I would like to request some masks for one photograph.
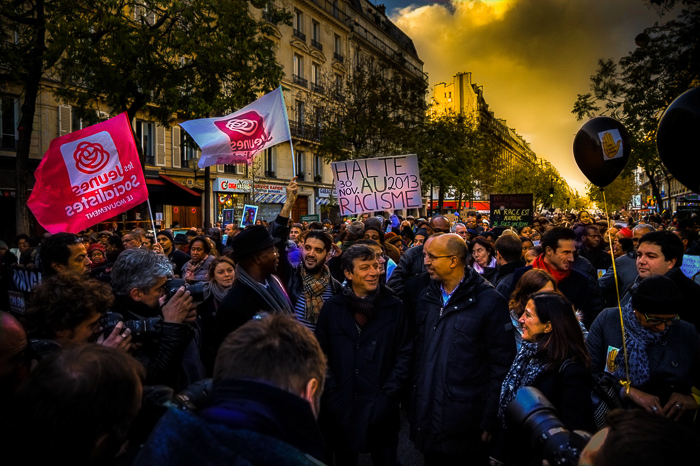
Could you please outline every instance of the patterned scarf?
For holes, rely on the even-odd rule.
[[[209,295],[213,295],[215,302],[215,308],[222,302],[224,298],[227,294],[231,287],[224,288],[215,281],[212,280],[205,283],[203,287],[203,291],[205,299],[208,299]]]
[[[538,351],[538,344],[534,342],[527,342],[523,341],[519,351],[502,385],[498,411],[498,416],[503,427],[505,427],[505,410],[508,405],[516,396],[518,389],[527,386],[531,386],[539,375],[546,368],[547,364],[543,359],[535,357]]]
[[[668,325],[663,332],[654,332],[643,327],[636,317],[631,302],[623,308],[623,322],[626,335],[626,341],[630,375],[630,379],[633,386],[638,387],[644,385],[650,378],[650,370],[647,349],[650,345],[656,344],[662,340],[669,329]],[[622,380],[626,380],[624,354],[621,348],[616,356],[615,363],[616,368],[612,374]]]
[[[359,334],[363,330],[365,326],[373,317],[376,311],[374,303],[379,293],[379,288],[365,297],[361,298],[355,294],[350,283],[346,283],[343,289],[343,294],[346,298],[346,302],[355,319]]]
[[[321,277],[317,279],[307,271],[303,265],[300,269],[302,279],[304,294],[306,302],[305,309],[305,318],[308,322],[317,323],[319,313],[323,304],[322,295],[327,288],[331,279],[331,275],[328,266],[324,265]]]
[[[563,272],[552,268],[545,262],[544,258],[544,254],[542,254],[535,259],[532,264],[533,268],[542,269],[547,271],[552,274],[556,281],[560,283],[568,278],[571,272],[570,268]]]
[[[199,270],[204,264],[209,256],[205,255],[200,261],[196,262],[190,260],[187,264],[187,268],[184,279],[188,283],[194,283],[200,280],[196,279],[196,274]]]

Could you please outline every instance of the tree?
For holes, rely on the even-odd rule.
[[[322,100],[310,101],[320,113],[317,123],[322,132],[317,154],[331,161],[415,152],[416,133],[425,120],[426,107],[425,96],[428,82],[409,73],[398,64],[388,58],[373,58],[365,57],[353,65],[349,78],[335,82],[333,76],[326,78],[324,88],[329,90],[329,97]]]
[[[27,188],[28,164],[37,98],[40,92],[40,85],[47,72],[60,60],[65,48],[65,43],[56,39],[54,25],[60,21],[70,22],[80,10],[77,3],[71,4],[57,0],[34,0],[20,1],[0,0],[0,33],[4,36],[0,42],[0,90],[20,88],[21,105],[17,127],[18,133],[17,150],[15,164],[16,232],[29,233],[30,229]]]
[[[656,24],[637,37],[639,47],[615,64],[612,60],[599,60],[597,72],[591,78],[591,93],[579,94],[572,111],[579,119],[601,115],[608,115],[621,121],[630,132],[632,149],[630,161],[622,175],[626,175],[639,166],[649,178],[654,196],[661,199],[656,175],[669,177],[658,155],[655,145],[655,134],[659,119],[666,107],[677,97],[685,91],[700,84],[700,10],[694,6],[685,10],[675,19],[661,26]],[[669,2],[660,1],[656,4],[665,4]]]
[[[586,184],[587,193],[590,200],[596,202],[599,208],[603,209],[606,201],[609,210],[614,211],[618,210],[620,206],[628,204],[634,192],[634,179],[632,175],[620,176],[616,179],[608,186],[603,189],[589,183]]]

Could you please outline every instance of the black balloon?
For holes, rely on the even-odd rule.
[[[576,163],[580,169],[592,184],[602,188],[613,182],[623,170],[629,158],[631,149],[629,133],[619,121],[608,117],[596,117],[585,123],[577,133],[574,140],[573,150]]]
[[[700,192],[700,86],[687,91],[674,100],[664,113],[660,121],[657,131],[657,150],[664,165],[678,181],[696,193]]]

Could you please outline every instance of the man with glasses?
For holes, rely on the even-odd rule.
[[[484,279],[467,265],[468,249],[463,239],[455,234],[444,234],[426,244],[423,261],[430,278],[430,284],[420,292],[416,301],[415,316],[417,324],[414,352],[413,382],[409,394],[409,418],[411,422],[411,438],[425,457],[425,466],[454,464],[486,464],[491,434],[497,426],[497,411],[501,384],[510,367],[516,351],[512,325],[508,326],[509,316],[506,300]]]
[[[250,226],[236,235],[232,242],[232,257],[236,264],[236,280],[217,310],[217,323],[215,331],[215,340],[217,348],[228,335],[256,316],[266,313],[292,315],[294,308],[280,278],[275,275],[279,264],[280,256],[276,245],[289,236],[288,219],[298,194],[298,188],[295,177],[286,188],[287,199],[279,215],[271,225],[275,237],[262,225]]]
[[[410,279],[426,271],[423,261],[423,244],[409,249],[402,256],[399,262],[386,285],[391,288],[400,296],[406,283]],[[433,233],[450,231],[450,223],[448,219],[443,216],[438,216],[431,218],[430,225]]]
[[[142,240],[141,237],[133,233],[126,233],[122,238],[123,245],[125,250],[137,248],[140,248],[142,244]]]

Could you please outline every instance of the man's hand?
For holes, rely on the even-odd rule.
[[[286,188],[286,192],[287,198],[283,207],[279,215],[282,217],[289,218],[290,216],[291,210],[298,196],[298,186],[296,182],[297,177],[294,177],[290,182]]]
[[[163,249],[160,243],[156,242],[155,242],[153,246],[153,251],[157,253],[158,254],[163,255],[164,253]]]
[[[165,322],[176,323],[182,323],[187,319],[191,319],[190,314],[194,308],[196,318],[196,306],[190,293],[184,289],[186,287],[180,287],[175,294],[162,308],[163,319]]]
[[[125,351],[129,351],[131,348],[131,342],[132,338],[130,329],[124,329],[124,324],[120,320],[116,325],[110,335],[106,338],[102,334],[97,340],[97,344]]]
[[[490,432],[486,431],[483,431],[482,434],[481,438],[482,442],[487,443],[491,440],[492,436]]]
[[[689,395],[684,395],[673,392],[667,403],[663,408],[661,412],[665,417],[676,421],[680,420],[684,413],[689,410],[694,411],[698,409],[698,404],[693,396]]]

